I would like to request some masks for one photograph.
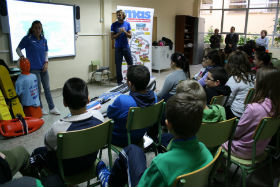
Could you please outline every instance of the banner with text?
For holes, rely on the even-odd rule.
[[[151,65],[152,59],[152,41],[153,21],[154,9],[148,8],[137,7],[121,6],[117,6],[117,10],[123,10],[126,14],[126,21],[130,23],[131,27],[132,36],[129,42],[132,57],[134,66],[135,65],[145,65],[149,70],[151,74],[152,70],[151,72],[152,63]],[[122,69],[123,77],[126,77],[127,68],[126,61],[123,59]]]

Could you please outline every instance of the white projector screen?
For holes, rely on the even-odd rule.
[[[12,56],[13,61],[17,61],[19,58],[16,52],[16,48],[21,40],[27,33],[33,21],[37,20],[41,21],[43,27],[44,35],[47,40],[49,49],[48,54],[49,58],[56,57],[75,56],[75,44],[74,5],[67,5],[47,3],[25,1],[11,0],[7,0],[8,16],[9,21],[10,39],[11,48]],[[26,57],[25,50],[22,51]]]

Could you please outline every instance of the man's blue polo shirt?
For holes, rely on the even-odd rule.
[[[32,35],[26,35],[21,41],[18,46],[20,49],[24,49],[25,47],[26,52],[26,56],[30,62],[30,69],[33,70],[42,70],[45,62],[45,54],[48,49],[47,40],[43,37],[40,38],[40,40],[36,40],[38,39],[34,36]]]
[[[121,33],[123,34],[120,34],[118,38],[115,39],[115,48],[129,48],[128,39],[125,33]],[[117,21],[115,22],[111,25],[111,32],[116,33],[114,34],[118,33],[120,28],[124,27],[127,32],[131,30],[131,26],[130,26],[129,22],[123,21],[125,22],[121,23]]]

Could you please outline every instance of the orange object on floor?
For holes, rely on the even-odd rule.
[[[41,107],[28,106],[24,106],[23,109],[26,116],[28,117],[41,118],[42,116],[42,112]]]
[[[0,123],[0,132],[3,136],[8,137],[12,137],[24,135],[30,133],[31,133],[37,130],[44,124],[44,120],[39,118],[27,117],[25,117],[21,119],[18,118],[10,120],[1,120]]]

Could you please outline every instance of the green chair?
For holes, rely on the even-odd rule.
[[[221,146],[224,143],[228,141],[229,145],[228,144],[229,151],[230,149],[231,151],[231,142],[238,122],[236,117],[231,119],[219,122],[203,123],[202,124],[197,134],[197,137],[199,141],[203,142],[206,146],[212,153],[216,152],[217,148]],[[230,157],[227,158],[226,167],[227,165],[226,174],[226,179],[225,177],[227,187],[229,184],[228,174],[230,165]],[[229,152],[229,156],[230,155],[230,151]]]
[[[224,143],[232,138],[235,131],[236,125],[237,125],[236,120],[237,122],[236,117],[231,119],[219,122],[215,122],[203,123],[202,124],[196,136],[197,136],[198,140],[202,142],[206,145],[207,148],[211,149],[216,148],[220,146]]]
[[[205,166],[197,170],[187,174],[178,176],[175,180],[173,184],[174,187],[204,187],[208,185],[209,181],[209,176],[216,161],[217,161],[221,154],[221,149],[223,148],[219,148],[215,156],[212,161]]]
[[[91,74],[90,82],[93,82],[95,80],[94,76],[96,72],[99,68],[100,64],[100,61],[98,60],[92,60],[90,66],[89,71]]]
[[[108,121],[103,123],[99,125],[89,128],[81,130],[73,131],[62,133],[58,133],[57,138],[57,155],[59,170],[61,176],[66,185],[72,185],[79,184],[83,182],[88,181],[87,186],[92,186],[90,183],[90,179],[96,178],[96,173],[95,168],[98,161],[97,161],[88,169],[76,175],[72,176],[65,176],[62,161],[65,159],[70,159],[87,155],[98,151],[106,145],[108,146],[108,151],[109,163],[110,167],[112,166],[111,143],[111,137],[113,125],[113,120]],[[92,185],[95,186],[99,183],[97,183]]]
[[[272,173],[273,173],[272,168],[272,156],[269,151],[265,151],[260,155],[256,156],[256,150],[257,142],[261,140],[266,140],[272,137],[277,131],[279,129],[280,121],[279,119],[269,118],[271,117],[266,117],[261,120],[254,133],[253,137],[252,154],[252,158],[251,160],[247,160],[236,157],[232,155],[230,157],[230,163],[232,163],[238,166],[235,172],[236,173],[239,168],[241,168],[242,176],[242,186],[245,187],[246,185],[246,176],[251,173],[257,169],[262,167],[266,165],[269,161],[270,164],[271,176],[273,176]],[[224,156],[228,156],[226,150],[222,150],[225,152]]]
[[[218,95],[220,96],[213,96],[211,99],[210,104],[212,105],[213,104],[217,104],[223,106],[224,106],[226,102],[228,97],[223,95]]]
[[[255,90],[256,89],[253,88],[249,89],[249,90],[244,101],[245,106],[252,101],[255,91]]]
[[[151,127],[154,125],[157,125],[158,131],[158,142],[153,142],[154,149],[156,156],[157,154],[157,150],[156,148],[161,145],[161,135],[162,131],[161,126],[161,122],[165,108],[165,104],[166,104],[163,99],[161,101],[151,106],[147,107],[132,107],[129,109],[126,126],[127,130],[128,144],[129,146],[131,143],[131,131]],[[112,149],[117,152],[122,148],[116,147],[118,146],[113,146]],[[143,147],[143,144],[139,146]],[[143,143],[142,141],[141,144]]]

